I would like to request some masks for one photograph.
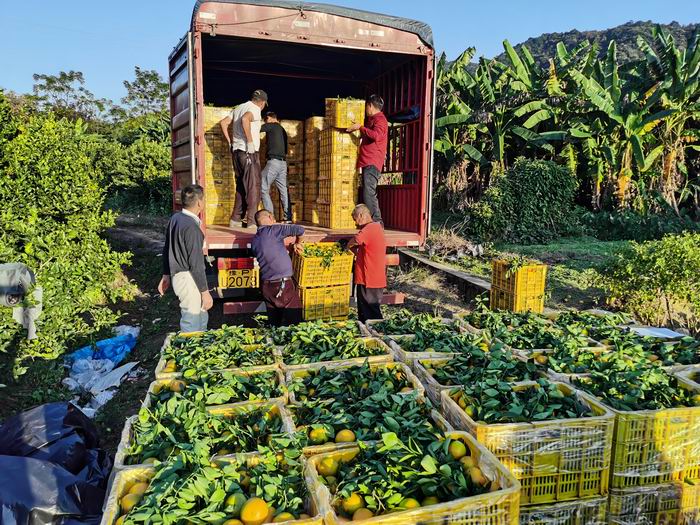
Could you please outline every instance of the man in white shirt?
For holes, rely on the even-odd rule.
[[[229,145],[233,158],[233,165],[236,176],[236,194],[234,207],[230,221],[230,227],[250,227],[255,228],[255,221],[254,217],[260,203],[261,195],[261,171],[259,155],[260,141],[260,130],[262,123],[261,111],[268,104],[268,95],[262,90],[258,89],[253,92],[251,100],[234,108],[230,116],[225,117],[220,123],[223,134]],[[233,121],[232,138],[229,134],[229,127]]]

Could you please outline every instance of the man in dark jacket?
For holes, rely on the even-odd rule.
[[[274,212],[274,208],[270,193],[271,185],[275,184],[278,189],[283,210],[285,222],[291,222],[292,217],[287,184],[287,166],[286,159],[288,147],[288,140],[287,133],[279,122],[277,116],[274,112],[268,112],[260,131],[266,133],[267,148],[266,152],[267,160],[265,167],[262,172],[262,181],[261,192],[262,204],[267,211]]]
[[[276,224],[273,214],[266,210],[261,210],[256,213],[255,218],[258,229],[251,243],[251,248],[257,259],[260,269],[260,277],[262,284],[262,292],[268,315],[268,322],[274,326],[286,326],[301,322],[302,316],[302,307],[297,286],[293,279],[293,273],[292,262],[284,242],[285,238],[296,237],[295,251],[300,252],[303,248],[303,236],[305,232],[304,228],[298,225]]]
[[[382,112],[384,105],[383,99],[377,95],[371,95],[367,101],[366,106],[366,117],[364,125],[358,124],[353,125],[346,131],[351,132],[359,130],[361,134],[361,142],[357,166],[362,171],[363,183],[363,202],[370,210],[373,221],[383,224],[377,196],[377,188],[387,154],[388,134],[388,121]]]
[[[204,246],[204,237],[199,216],[203,209],[203,188],[198,185],[191,185],[182,189],[181,194],[183,209],[172,216],[168,224],[163,253],[163,276],[157,288],[162,296],[171,285],[180,302],[181,313],[180,328],[182,332],[191,332],[207,330],[208,311],[214,305],[207,282],[203,250]]]

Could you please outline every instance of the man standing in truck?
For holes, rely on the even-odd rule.
[[[268,210],[260,210],[254,215],[258,229],[251,243],[251,248],[259,263],[262,292],[268,315],[268,322],[273,326],[286,326],[299,323],[302,319],[302,307],[297,286],[293,279],[293,270],[292,263],[284,240],[289,237],[296,237],[294,249],[300,253],[303,248],[303,236],[306,230],[300,225],[276,224],[274,217]]]
[[[386,243],[383,225],[379,222],[373,221],[370,209],[364,203],[355,207],[352,214],[354,220],[360,231],[348,243],[347,247],[356,253],[354,280],[356,285],[356,293],[358,317],[361,322],[372,319],[383,319],[380,307],[384,289],[387,285],[386,274]]]
[[[198,185],[190,185],[181,190],[182,211],[174,214],[168,224],[163,253],[163,274],[157,289],[163,296],[171,285],[180,302],[181,313],[180,328],[182,332],[202,331],[207,329],[208,319],[207,311],[213,307],[213,299],[209,291],[206,275],[204,253],[204,236],[201,229],[201,221],[199,217],[204,208],[204,197],[203,188]]]
[[[384,105],[383,99],[377,95],[371,95],[366,102],[366,114],[365,125],[355,123],[346,131],[351,132],[359,130],[361,134],[361,142],[357,167],[362,170],[363,186],[363,201],[370,211],[372,220],[377,223],[383,224],[377,196],[377,188],[386,157],[388,140],[388,121],[382,112]]]
[[[261,172],[259,155],[260,143],[260,131],[262,123],[261,111],[268,104],[268,96],[265,91],[258,89],[253,92],[251,100],[234,108],[231,115],[221,120],[220,125],[224,136],[228,143],[233,156],[233,165],[236,177],[236,194],[233,212],[230,221],[230,227],[255,227],[254,216],[257,211],[260,201],[261,183]],[[229,136],[229,126],[233,122],[233,136]]]
[[[265,121],[260,131],[266,133],[267,149],[266,153],[267,162],[262,172],[262,202],[265,209],[270,212],[274,213],[274,207],[270,195],[271,185],[275,184],[278,189],[284,214],[284,221],[288,223],[292,221],[291,207],[288,196],[287,177],[287,167],[286,158],[288,147],[288,138],[286,132],[279,122],[276,113],[268,112],[265,117]]]

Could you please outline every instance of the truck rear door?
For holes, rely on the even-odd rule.
[[[170,104],[172,147],[172,171],[173,209],[180,209],[180,192],[183,187],[196,182],[195,141],[195,107],[194,87],[193,34],[189,31],[181,40],[170,55],[169,61]]]

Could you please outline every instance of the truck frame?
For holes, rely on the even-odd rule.
[[[176,46],[169,58],[170,106],[172,130],[172,172],[173,210],[180,209],[180,189],[189,184],[203,182],[205,177],[203,112],[205,105],[234,106],[247,100],[254,89],[265,89],[270,97],[271,106],[284,119],[302,120],[312,115],[323,115],[323,98],[337,96],[363,98],[375,92],[384,98],[386,115],[390,122],[389,148],[383,172],[390,175],[388,182],[379,186],[378,193],[389,248],[422,246],[430,229],[433,134],[435,93],[435,55],[430,27],[420,22],[324,4],[279,0],[198,0],[195,5],[189,30]],[[241,289],[220,289],[216,271],[225,271],[227,260],[250,256],[251,230],[208,224],[203,216],[206,251],[212,264],[209,277],[222,298],[237,300],[224,303],[224,313],[231,314],[265,311],[258,298],[242,301],[251,294]],[[353,236],[357,230],[334,230],[305,224],[309,242],[334,241]],[[386,295],[385,303],[400,303],[401,297]],[[398,264],[398,255],[390,253],[387,257],[388,264]]]

